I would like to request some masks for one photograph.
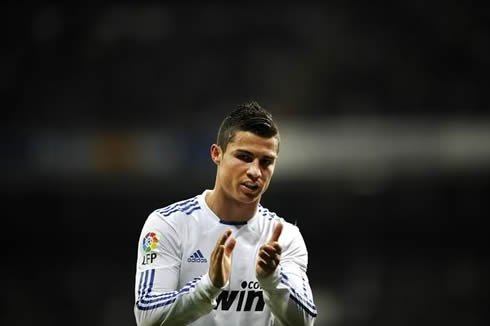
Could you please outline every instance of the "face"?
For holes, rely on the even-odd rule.
[[[278,140],[276,137],[268,138],[263,138],[250,132],[238,131],[235,135],[233,141],[228,144],[225,152],[218,146],[214,144],[211,149],[212,160],[218,165],[217,178],[217,188],[221,190],[228,197],[245,204],[258,202],[263,194],[267,189],[274,171],[277,158]]]

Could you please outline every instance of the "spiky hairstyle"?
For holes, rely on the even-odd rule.
[[[238,105],[236,109],[229,114],[222,122],[219,129],[217,139],[217,143],[225,152],[228,143],[232,142],[237,131],[247,131],[261,137],[268,138],[277,137],[279,141],[279,132],[277,127],[273,120],[272,116],[268,111],[262,108],[257,102],[253,101],[245,104]]]

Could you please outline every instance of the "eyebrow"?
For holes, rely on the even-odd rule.
[[[235,153],[239,153],[246,154],[253,156],[255,156],[255,154],[249,151],[241,149],[237,149],[236,151],[235,149]],[[274,156],[266,155],[262,155],[259,157],[268,159],[273,160],[274,160],[278,157]]]

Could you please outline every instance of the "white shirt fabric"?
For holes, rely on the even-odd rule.
[[[227,325],[313,325],[317,314],[306,273],[308,259],[306,246],[298,228],[260,205],[254,217],[245,223],[233,224],[222,222],[207,205],[204,199],[207,189],[202,194],[190,199],[181,201],[150,213],[144,225],[139,239],[136,271],[134,312],[138,325],[194,325],[204,326]],[[213,286],[208,275],[209,259],[218,239],[226,229],[232,229],[232,236],[236,238],[236,245],[232,254],[232,269],[229,282],[221,289]],[[259,248],[271,238],[275,225],[280,222],[284,225],[279,241],[282,251],[280,264],[273,274],[263,279],[256,279],[255,265]]]

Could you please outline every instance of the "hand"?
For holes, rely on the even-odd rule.
[[[218,288],[223,287],[228,281],[230,276],[231,270],[231,255],[236,243],[236,239],[231,236],[232,231],[227,229],[223,234],[218,240],[216,246],[211,254],[209,269],[209,276],[213,285]]]
[[[276,225],[273,234],[270,240],[260,248],[258,255],[256,266],[256,273],[257,277],[266,277],[273,273],[279,264],[281,257],[281,253],[282,249],[278,242],[280,236],[283,228],[283,225],[280,223]]]

